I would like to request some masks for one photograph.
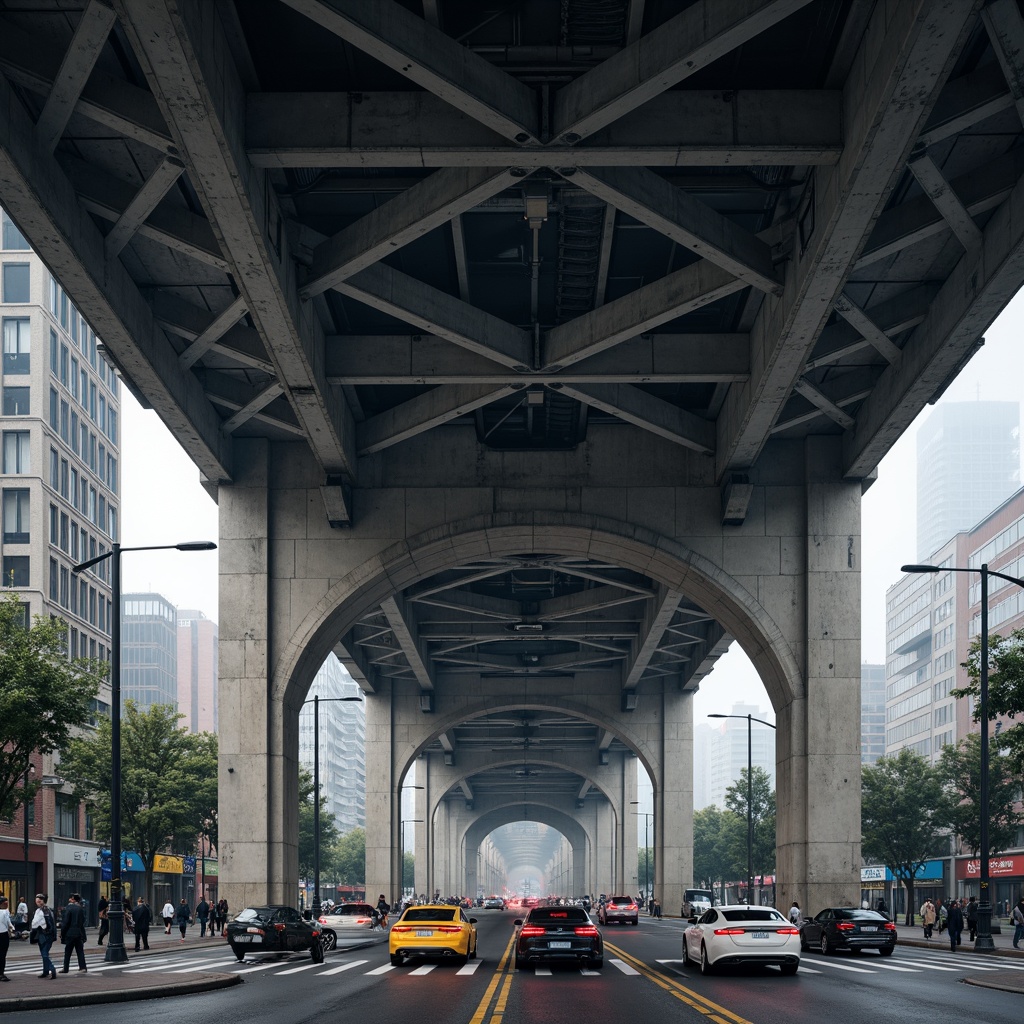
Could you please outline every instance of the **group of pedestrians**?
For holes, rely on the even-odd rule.
[[[928,897],[921,908],[920,913],[925,938],[930,940],[937,924],[940,935],[944,929],[949,937],[951,951],[955,953],[962,940],[962,931],[967,928],[971,942],[977,938],[979,903],[972,895],[969,899],[953,899],[945,904],[940,897],[935,903]]]
[[[210,936],[223,934],[226,927],[229,908],[226,898],[219,900],[216,904],[212,904],[203,897],[197,905],[193,914],[186,899],[182,898],[176,908],[168,899],[161,912],[166,934],[170,935],[173,925],[179,929],[181,942],[186,941],[186,934],[188,926],[196,921],[200,923],[200,938],[205,938],[209,927]]]

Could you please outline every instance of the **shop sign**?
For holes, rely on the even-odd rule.
[[[93,869],[98,868],[101,861],[100,850],[96,848],[82,847],[67,843],[53,842],[53,858],[54,864],[60,864],[79,865]]]
[[[1024,856],[1002,856],[989,858],[989,877],[1007,877],[1024,875]],[[962,859],[957,861],[956,876],[958,880],[980,879],[981,865],[980,858],[974,859]]]
[[[95,869],[89,869],[81,868],[59,864],[54,864],[55,880],[63,882],[91,882],[95,881]]]
[[[155,858],[154,865],[154,871],[159,873],[170,874],[183,874],[184,866],[182,857],[162,855],[157,854]]]
[[[182,873],[186,875],[190,875],[194,876],[196,873],[196,858],[193,856],[186,856],[181,858],[183,867],[182,868]]]
[[[213,877],[218,876],[218,863],[216,860],[206,859],[204,871],[204,877]]]
[[[862,867],[861,872],[861,883],[871,881],[885,881],[887,872],[886,867],[879,865],[874,866]]]

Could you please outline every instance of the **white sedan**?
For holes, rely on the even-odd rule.
[[[682,950],[683,963],[699,964],[703,974],[711,974],[716,967],[730,965],[777,965],[783,974],[794,975],[800,966],[800,932],[775,908],[743,905],[714,906],[705,911],[696,922],[685,929]]]

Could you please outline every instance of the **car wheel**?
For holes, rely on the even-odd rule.
[[[324,962],[325,957],[324,948],[321,942],[317,938],[310,947],[311,960],[315,963],[320,964]]]
[[[893,952],[893,947],[885,947],[879,949],[879,954],[884,957],[891,956]]]
[[[684,967],[689,967],[690,961],[687,944],[685,936],[682,943],[682,950],[681,961]]]
[[[403,957],[395,954],[390,954],[390,962],[392,966],[397,967],[402,966],[403,962]]]
[[[810,952],[811,948],[805,939],[801,932],[800,939],[800,946],[801,952]]]
[[[706,976],[713,974],[713,966],[709,960],[707,955],[706,946],[702,943],[701,950],[701,959],[700,963],[701,973]]]
[[[526,969],[527,965],[526,961],[518,956],[516,956],[515,961],[515,970],[522,970]]]
[[[475,943],[471,952],[467,956],[467,960],[473,960],[477,959],[477,947]]]
[[[636,919],[635,919],[630,923],[634,926],[638,926],[638,918]]]
[[[240,948],[232,947],[232,951],[236,958],[240,962],[245,959],[245,954],[244,950]]]
[[[799,967],[799,963],[788,963],[780,966],[781,973],[784,975],[791,976],[796,974]]]
[[[823,933],[820,940],[820,950],[823,955],[829,955],[831,951],[826,934]]]
[[[603,958],[594,959],[589,962],[589,969],[595,970],[599,970],[603,969],[604,963]]]
[[[323,931],[321,935],[322,944],[325,951],[330,951],[336,948],[337,944],[337,939],[336,934],[332,931]]]

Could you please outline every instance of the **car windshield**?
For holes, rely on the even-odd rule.
[[[709,890],[693,889],[686,889],[684,892],[684,899],[689,902],[706,902],[710,904],[712,901],[712,895]]]
[[[372,912],[372,908],[366,904],[346,904],[334,907],[330,914],[338,916],[369,916]]]
[[[589,920],[585,912],[579,908],[539,908],[531,911],[527,919],[530,924],[541,924],[550,922],[559,923],[585,923]]]
[[[242,922],[250,921],[259,919],[264,920],[269,919],[273,914],[276,908],[264,907],[259,907],[255,908],[246,908],[238,914],[236,920]]]
[[[431,921],[450,921],[455,919],[455,908],[426,908],[408,908],[402,918],[402,922]]]
[[[746,921],[757,922],[780,922],[786,920],[776,910],[768,908],[761,909],[751,908],[741,908],[743,909],[726,910],[720,911],[727,922],[742,922]]]
[[[629,896],[616,896],[610,898],[609,903],[617,905],[628,905],[634,902]]]
[[[854,920],[887,921],[888,919],[873,911],[862,910],[860,909],[838,908],[833,910],[834,918],[841,920]]]

